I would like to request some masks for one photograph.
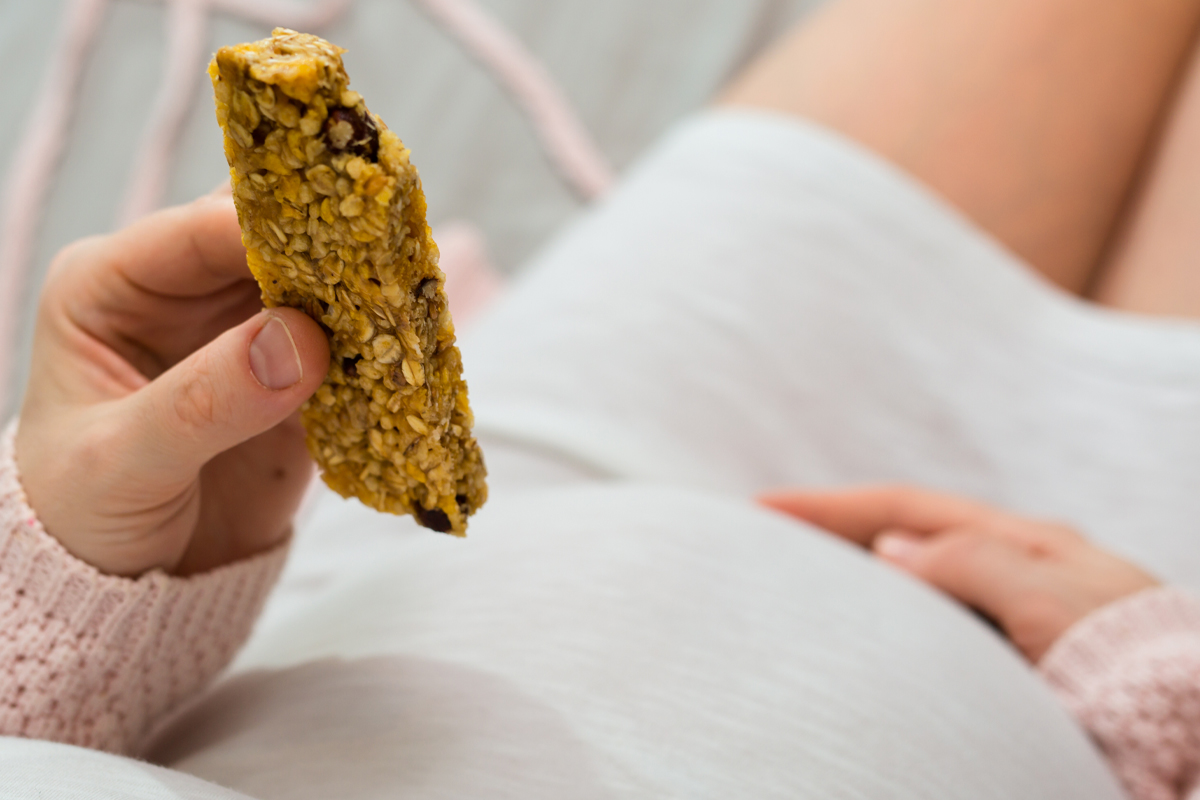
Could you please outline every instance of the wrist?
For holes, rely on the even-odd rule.
[[[51,429],[16,418],[5,427],[0,444],[0,457],[11,463],[12,479],[21,492],[21,501],[46,535],[56,540],[69,554],[106,575],[133,577],[158,568],[169,573],[182,557],[188,545],[187,537],[167,537],[158,532],[131,532],[131,525],[137,524],[139,515],[123,513],[112,505],[130,497],[130,486],[142,488],[143,484],[129,477],[133,472],[119,462],[122,449],[118,436],[106,437],[104,420],[92,420],[86,425],[74,425],[68,414],[59,414],[59,423]],[[180,527],[194,526],[194,512],[189,516],[187,507],[181,503],[178,512],[171,515]]]
[[[1155,585],[1125,596],[1094,611],[1081,619],[1060,635],[1038,663],[1038,669],[1055,684],[1068,688],[1082,685],[1105,673],[1137,649],[1173,636],[1193,636],[1200,632],[1200,601],[1179,587]]]

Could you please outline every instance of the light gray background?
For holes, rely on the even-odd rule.
[[[546,161],[524,116],[488,73],[408,0],[357,0],[345,16],[320,34],[350,50],[344,58],[354,86],[412,149],[429,197],[431,223],[462,218],[483,228],[492,259],[504,272],[515,272],[536,248],[582,208]],[[674,121],[706,103],[733,72],[819,0],[478,0],[534,51],[556,78],[613,165],[621,170]],[[44,269],[60,246],[80,237],[113,229],[164,64],[165,8],[154,0],[115,0],[87,68],[67,151],[49,199],[36,251],[36,270],[25,294],[18,387],[24,384],[33,304]],[[0,0],[0,97],[7,112],[0,116],[0,164],[6,179],[14,151],[43,80],[66,4],[63,0]],[[183,202],[212,188],[227,174],[204,66],[197,63],[198,90],[168,190],[168,202]],[[217,13],[210,22],[209,48],[264,37],[269,29]]]

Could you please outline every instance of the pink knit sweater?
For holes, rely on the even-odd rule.
[[[207,683],[228,663],[247,635],[284,562],[284,548],[185,580],[154,571],[135,579],[107,576],[75,558],[44,530],[26,500],[15,469],[11,428],[0,442],[0,734],[34,737],[133,754],[155,723]],[[1100,610],[1068,631],[1041,661],[1040,670],[1070,710],[1093,736],[1135,800],[1183,800],[1194,789],[1200,765],[1200,601],[1181,591],[1169,588],[1146,591]]]
[[[1200,600],[1176,588],[1161,588],[1141,592],[1091,614],[1067,631],[1043,658],[1038,667],[1062,701],[1098,743],[1131,796],[1137,800],[1175,800],[1200,797],[1196,790],[1200,771]]]
[[[40,524],[19,483],[13,449],[14,427],[9,427],[0,441],[0,734],[46,739],[115,752],[133,753],[155,724],[182,701],[195,694],[226,666],[244,641],[282,567],[286,546],[202,575],[179,579],[154,570],[135,579],[105,575],[71,555]]]

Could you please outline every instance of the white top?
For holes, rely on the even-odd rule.
[[[1200,449],[1200,324],[1119,313],[1083,302],[1049,284],[908,176],[852,142],[801,121],[763,113],[711,112],[678,129],[630,176],[619,194],[544,252],[515,292],[463,341],[464,360],[482,431],[521,442],[534,442],[604,476],[668,482],[740,495],[769,487],[901,480],[974,497],[1026,515],[1059,517],[1172,581],[1199,591]]]
[[[1174,581],[1200,587],[1200,556],[1190,543],[1200,504],[1200,326],[1102,312],[1054,291],[912,181],[851,143],[796,120],[749,112],[711,112],[682,126],[651,154],[608,202],[548,249],[512,293],[463,337],[464,362],[493,479],[493,498],[460,542],[322,495],[301,527],[292,564],[233,674],[169,727],[149,754],[155,761],[259,798],[922,798],[1120,798],[1120,792],[1087,739],[1017,654],[971,616],[922,585],[817,532],[752,506],[746,496],[766,486],[901,480],[968,494],[1023,512],[1061,517]]]

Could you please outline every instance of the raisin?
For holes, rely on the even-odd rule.
[[[452,527],[450,520],[447,514],[439,508],[427,509],[418,507],[415,511],[415,516],[418,522],[423,526],[432,530],[445,533],[450,531]]]
[[[362,359],[362,355],[357,355],[352,358],[347,357],[342,359],[342,365],[343,371],[347,377],[358,377],[357,367],[357,363]]]
[[[379,140],[379,132],[374,120],[368,115],[359,114],[355,109],[342,107],[332,108],[324,124],[324,134],[330,151],[336,153],[349,151],[358,156],[368,157],[373,162],[378,160]]]

